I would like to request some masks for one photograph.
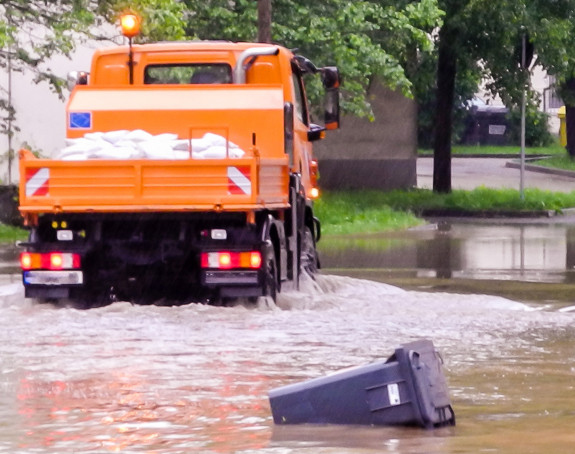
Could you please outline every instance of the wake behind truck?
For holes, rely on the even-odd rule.
[[[86,305],[102,304],[115,299],[146,303],[165,298],[176,301],[202,300],[214,303],[228,298],[269,296],[274,298],[282,288],[297,287],[302,272],[314,272],[318,266],[316,244],[320,237],[320,223],[314,215],[313,200],[318,196],[317,165],[312,153],[312,143],[339,126],[338,88],[340,75],[335,67],[316,68],[311,62],[278,45],[222,42],[189,42],[134,45],[96,50],[89,73],[75,73],[76,84],[67,105],[67,147],[52,159],[38,159],[28,150],[20,150],[20,210],[31,232],[20,258],[26,297],[52,301],[69,300]],[[325,126],[312,124],[302,75],[318,72],[326,90]]]

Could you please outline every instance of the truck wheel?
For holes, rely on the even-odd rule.
[[[266,258],[265,267],[264,296],[270,296],[275,303],[277,295],[279,289],[278,278],[278,273],[275,255],[273,252],[270,252]]]
[[[300,268],[309,274],[312,275],[316,273],[318,269],[318,258],[315,243],[311,229],[309,227],[305,227],[304,235],[302,239],[300,258]]]

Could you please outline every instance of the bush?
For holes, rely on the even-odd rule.
[[[525,144],[529,147],[542,147],[551,145],[555,140],[548,127],[548,114],[542,112],[531,106],[526,109],[525,138]],[[521,113],[520,109],[513,109],[508,113],[509,129],[509,134],[508,139],[509,143],[520,144],[521,136]]]

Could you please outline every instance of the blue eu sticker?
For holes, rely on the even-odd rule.
[[[92,129],[92,116],[91,112],[69,112],[69,127],[72,129]]]

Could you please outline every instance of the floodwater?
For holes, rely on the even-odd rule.
[[[575,306],[566,299],[523,300],[483,294],[479,284],[472,293],[452,293],[451,283],[473,277],[474,282],[506,281],[521,285],[565,285],[570,272],[553,259],[540,257],[530,239],[537,234],[526,228],[523,246],[509,246],[509,255],[495,255],[497,241],[515,243],[520,231],[493,233],[490,226],[471,232],[472,226],[455,225],[441,230],[453,243],[443,255],[451,265],[440,265],[430,255],[440,253],[431,245],[439,230],[421,230],[409,233],[385,247],[386,238],[357,238],[345,246],[342,239],[326,238],[322,247],[324,271],[315,281],[306,280],[299,291],[280,294],[277,304],[262,300],[258,305],[240,304],[231,308],[191,304],[177,307],[137,306],[122,302],[87,311],[31,303],[23,298],[11,250],[1,252],[0,319],[0,452],[13,453],[305,453],[403,453],[407,454],[462,453],[571,453],[575,442],[575,348]],[[267,394],[273,388],[325,375],[342,368],[388,358],[400,344],[423,338],[431,339],[442,355],[457,425],[439,429],[338,426],[273,426]],[[383,282],[382,276],[414,278],[419,272],[424,282],[441,281],[450,294],[431,284],[424,285],[433,291],[406,290]],[[555,257],[567,256],[567,242],[558,229],[545,247]],[[483,258],[463,253],[472,237],[487,255]],[[410,248],[429,262],[407,263]]]

